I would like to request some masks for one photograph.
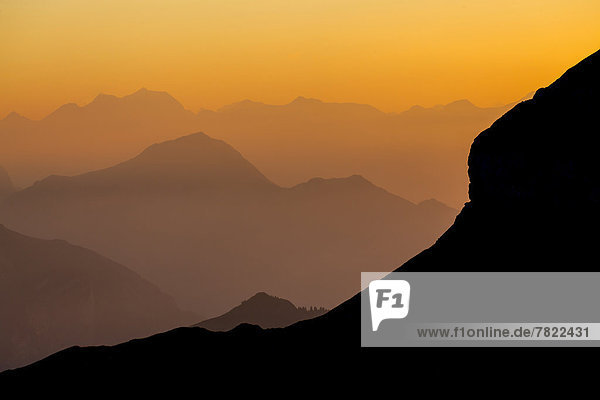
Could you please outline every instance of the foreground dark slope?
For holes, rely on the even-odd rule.
[[[571,69],[549,87],[538,91],[534,98],[515,107],[475,140],[469,160],[471,202],[463,209],[455,224],[430,248],[408,262],[401,269],[416,271],[512,270],[517,271],[574,270],[597,270],[597,260],[593,245],[597,240],[596,229],[598,225],[598,206],[600,189],[599,168],[593,157],[597,151],[598,139],[597,111],[600,105],[600,53],[598,52]],[[261,330],[257,327],[241,326],[227,333],[213,333],[197,328],[183,328],[149,338],[109,348],[69,349],[26,368],[16,371],[13,376],[32,377],[51,372],[75,373],[79,376],[115,376],[130,371],[151,371],[158,368],[164,374],[168,368],[194,373],[198,368],[193,361],[202,357],[215,363],[212,374],[234,373],[223,360],[235,360],[237,371],[257,377],[276,368],[298,371],[303,361],[310,360],[321,370],[342,369],[359,377],[374,369],[380,374],[386,372],[364,360],[382,352],[359,350],[359,314],[358,295],[321,317],[299,323],[284,329]],[[400,378],[405,368],[421,366],[432,352],[407,350],[403,359],[389,358],[401,372],[394,370]],[[446,353],[437,351],[436,358],[445,376],[458,361],[465,361],[466,352],[443,359]],[[436,362],[426,364],[428,374],[438,372]],[[538,351],[536,370],[545,359]],[[504,349],[501,354],[512,354]]]
[[[597,252],[600,194],[600,168],[598,162],[598,146],[600,142],[600,129],[597,116],[600,105],[600,52],[596,52],[569,70],[549,87],[538,90],[533,99],[519,104],[475,139],[469,157],[469,190],[470,202],[466,204],[453,225],[433,246],[405,264],[401,270],[418,271],[426,270],[437,271],[452,269],[468,271],[494,270],[499,271],[588,271],[598,269]]]

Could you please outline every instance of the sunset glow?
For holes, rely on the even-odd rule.
[[[324,100],[367,103],[386,111],[401,111],[415,104],[430,106],[465,98],[483,107],[509,103],[554,80],[567,68],[597,49],[600,37],[600,2],[593,0],[470,1],[448,0],[399,1],[317,0],[287,1],[265,0],[244,1],[238,0],[174,0],[169,2],[125,0],[95,2],[68,0],[3,0],[0,6],[0,119],[13,110],[33,119],[41,118],[65,102],[88,103],[100,92],[124,96],[142,87],[167,91],[193,111],[203,108],[213,109],[246,98],[274,104],[285,103],[300,95]]]

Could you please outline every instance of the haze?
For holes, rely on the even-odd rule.
[[[100,92],[124,95],[143,87],[167,91],[193,111],[203,108],[213,109],[246,98],[273,104],[283,104],[300,95],[332,102],[356,102],[370,104],[384,111],[402,111],[415,104],[431,106],[465,98],[480,106],[494,106],[508,103],[539,87],[547,85],[567,67],[596,50],[600,32],[600,4],[597,0],[474,1],[423,0],[410,2],[393,0],[371,1],[343,0],[257,1],[175,0],[169,2],[120,0],[85,2],[72,0],[40,1],[5,1],[0,1],[0,116],[16,111],[30,118],[40,118],[66,102],[88,103]]]
[[[582,233],[597,225],[597,184],[595,118],[597,107],[599,52],[587,58],[550,86],[567,68],[597,50],[600,33],[600,3],[596,0],[463,1],[459,0],[245,0],[126,0],[84,1],[0,0],[0,328],[0,370],[24,365],[66,347],[117,343],[192,324],[221,332],[244,322],[279,328],[336,307],[357,293],[360,271],[422,270],[536,270],[535,265],[558,271],[566,265],[581,265],[596,238]],[[350,349],[349,326],[358,295],[332,312],[292,332],[278,329],[271,344],[293,343]],[[180,343],[178,332],[206,332],[198,329],[170,332],[163,337],[190,356],[186,345],[193,336],[195,349],[220,351],[218,333],[186,335]],[[228,337],[263,339],[257,328],[243,327]],[[79,365],[98,367],[84,355]],[[166,354],[159,346],[144,354]]]
[[[298,98],[286,105],[277,106],[248,101],[231,104],[215,112],[205,110],[194,115],[167,93],[142,89],[123,97],[100,95],[82,108],[68,103],[41,120],[32,121],[13,113],[0,122],[0,160],[16,186],[24,188],[49,175],[72,175],[110,166],[133,157],[151,144],[199,131],[230,143],[278,185],[293,186],[315,177],[334,178],[358,174],[411,201],[418,202],[434,198],[458,209],[467,199],[467,174],[465,161],[472,139],[515,103],[499,107],[480,108],[465,100],[431,108],[415,107],[403,113],[384,113],[368,105],[348,103],[325,103],[316,99]]]

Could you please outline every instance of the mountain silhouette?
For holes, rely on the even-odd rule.
[[[454,207],[462,206],[467,197],[466,191],[467,177],[464,160],[473,137],[511,107],[478,108],[466,100],[429,108],[415,107],[400,113],[385,113],[369,105],[350,103],[330,103],[300,96],[286,105],[272,105],[246,100],[223,107],[217,111],[203,110],[195,114],[187,110],[167,93],[143,89],[123,97],[101,94],[87,105],[65,104],[40,121],[33,121],[12,113],[0,122],[0,158],[19,187],[25,187],[50,175],[75,175],[111,166],[133,157],[151,144],[177,138],[194,132],[203,131],[215,138],[224,140],[242,153],[279,186],[292,186],[316,176],[335,177],[359,174],[413,201],[434,197]]]
[[[32,122],[32,121],[25,117],[15,112],[10,112],[4,119],[0,120],[0,127],[7,129],[14,129],[20,126],[26,125]]]
[[[36,121],[10,115],[0,122],[0,157],[5,167],[10,170],[16,183],[22,187],[28,186],[35,181],[52,174],[78,174],[112,165],[132,157],[152,143],[175,138],[197,130],[197,117],[165,92],[159,92],[142,89],[134,93],[123,97],[100,94],[89,104],[81,106],[72,103],[63,105],[43,119]]]
[[[173,300],[147,281],[125,267],[86,249],[73,245],[61,240],[43,240],[31,238],[9,230],[0,225],[0,342],[0,370],[25,365],[64,348],[75,345],[115,344],[122,341],[166,330],[190,320],[192,316],[180,311]]]
[[[313,308],[308,309],[304,308],[299,308],[289,301],[284,299],[269,295],[264,292],[259,292],[221,316],[209,319],[194,325],[196,327],[205,328],[212,331],[228,331],[244,323],[257,325],[263,328],[279,328],[291,325],[292,323],[316,317],[325,313],[327,310],[323,308],[319,309]]]
[[[538,90],[531,100],[520,103],[477,137],[472,145],[468,161],[470,202],[466,204],[453,225],[433,246],[405,264],[401,270],[447,270],[447,265],[459,266],[464,271],[492,270],[496,271],[523,270],[534,271],[595,270],[588,260],[595,258],[590,252],[596,239],[592,233],[598,225],[600,194],[599,181],[600,170],[594,160],[594,154],[600,139],[590,131],[595,125],[593,114],[598,105],[600,54],[595,53],[572,68],[550,86]],[[485,259],[485,269],[480,263]]]
[[[192,190],[196,188],[204,189],[208,187],[248,185],[273,186],[258,170],[230,146],[221,141],[210,138],[202,133],[198,133],[177,139],[150,146],[135,158],[109,168],[73,177],[53,176],[35,183],[32,187],[25,190],[23,195],[35,190],[74,190],[88,194],[99,191],[153,192],[168,195],[170,190]]]
[[[419,271],[596,271],[596,250],[600,185],[600,168],[594,159],[599,139],[595,131],[600,100],[600,50],[574,66],[548,87],[538,90],[533,98],[517,105],[475,139],[469,156],[470,198],[453,225],[435,244],[406,263],[398,270]],[[139,345],[128,343],[108,349],[98,348],[62,352],[13,374],[27,379],[51,372],[58,374],[77,372],[77,366],[84,362],[91,366],[87,372],[111,371],[106,375],[117,376],[126,372],[113,370],[120,365],[133,362],[147,371],[168,365],[171,372],[192,369],[198,356],[215,363],[215,376],[234,359],[241,363],[250,358],[255,368],[252,378],[283,370],[288,374],[303,362],[318,359],[328,366],[318,371],[333,370],[347,378],[381,377],[389,367],[397,379],[399,362],[417,369],[418,373],[438,371],[442,376],[459,363],[451,354],[460,355],[462,361],[477,360],[472,352],[426,351],[422,349],[383,353],[374,349],[359,349],[359,294],[321,317],[297,323],[287,328],[263,330],[257,327],[241,326],[227,333],[213,334],[198,328],[179,329],[143,340],[144,350],[170,348],[160,360],[144,358]],[[482,359],[491,366],[505,354],[503,366],[515,366],[516,353],[503,349]],[[536,352],[532,356],[538,366],[548,363],[555,369],[558,352]]]
[[[214,112],[204,110],[199,113],[201,130],[214,137],[225,140],[249,158],[255,165],[275,182],[284,186],[289,186],[316,176],[333,177],[360,174],[390,190],[413,200],[435,197],[453,206],[462,205],[466,199],[467,176],[464,161],[473,138],[512,106],[480,108],[465,100],[428,108],[416,106],[402,113],[385,113],[369,105],[349,103],[329,103],[314,99],[299,97],[286,105],[273,105],[247,100],[224,107]]]
[[[334,179],[314,179],[288,189],[272,183],[234,149],[223,142],[199,133],[151,146],[133,159],[109,168],[71,177],[51,176],[6,198],[0,206],[0,221],[10,228],[40,238],[61,238],[96,251],[131,268],[175,297],[180,305],[201,315],[218,315],[235,306],[240,296],[249,296],[261,289],[299,304],[318,304],[324,307],[333,307],[356,291],[356,280],[350,275],[365,270],[391,270],[432,243],[451,223],[456,211],[444,205],[417,205],[390,193],[359,176]],[[342,270],[349,273],[340,277]]]
[[[16,190],[10,178],[10,177],[6,171],[1,165],[0,168],[0,200],[5,197],[11,194]]]
[[[465,205],[453,224],[433,245],[405,263],[397,271],[421,272],[430,271],[508,271],[531,272],[564,271],[597,271],[595,250],[597,239],[596,229],[600,222],[600,167],[593,161],[600,138],[592,132],[596,124],[596,111],[600,103],[600,51],[597,51],[567,71],[548,87],[539,89],[532,98],[518,104],[475,138],[468,158],[470,202]],[[349,339],[341,347],[359,342],[359,334],[351,338],[342,335],[360,323],[360,293],[349,300],[322,317],[292,326],[295,331],[291,336],[319,332]]]

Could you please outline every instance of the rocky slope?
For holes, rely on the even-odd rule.
[[[600,209],[600,168],[597,162],[597,151],[600,139],[596,114],[600,103],[600,53],[597,52],[570,69],[559,79],[547,88],[539,89],[532,99],[519,104],[483,132],[474,140],[468,160],[470,181],[469,188],[470,201],[461,212],[453,226],[432,247],[404,265],[403,270],[453,270],[543,271],[552,270],[596,270],[594,253]]]

